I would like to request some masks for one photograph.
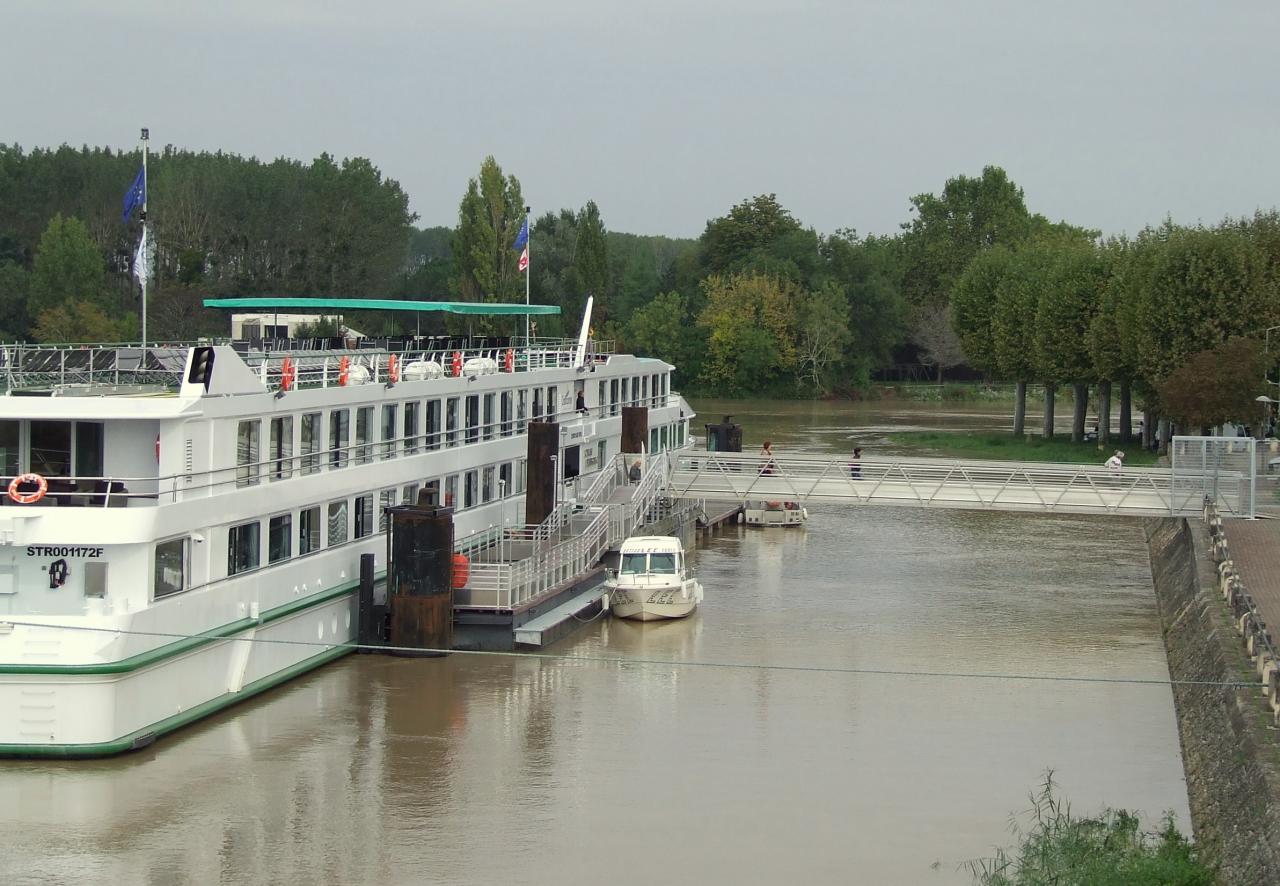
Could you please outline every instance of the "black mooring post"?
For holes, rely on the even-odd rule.
[[[375,606],[374,589],[375,555],[371,554],[363,554],[360,558],[360,571],[358,601],[357,636],[358,642],[362,647],[381,645],[385,642],[382,632],[382,607]],[[363,647],[361,653],[374,651]]]

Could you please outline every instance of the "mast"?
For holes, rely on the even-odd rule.
[[[141,138],[143,145],[143,181],[142,224],[143,253],[150,264],[150,252],[148,239],[147,201],[148,199],[147,172],[149,129],[144,127],[141,131]],[[150,268],[145,268],[141,280],[141,336],[143,349],[147,347],[147,291]]]
[[[525,269],[526,293],[526,309],[530,304],[530,290],[531,270],[528,264]],[[528,232],[525,247],[528,251],[529,247],[528,239],[531,239],[531,228],[529,228],[529,216],[531,207],[525,206],[525,225]],[[530,315],[526,310],[526,349],[531,345],[530,338]],[[530,252],[530,265],[531,263],[531,250]]]

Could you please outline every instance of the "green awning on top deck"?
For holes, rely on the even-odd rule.
[[[450,302],[380,299],[311,297],[243,297],[239,298],[210,298],[203,301],[204,307],[266,311],[281,311],[297,309],[309,311],[344,310],[354,311],[377,310],[424,312],[443,312],[468,315],[495,316],[513,316],[560,314],[560,306],[500,303]]]

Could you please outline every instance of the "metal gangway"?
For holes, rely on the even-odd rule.
[[[537,599],[595,568],[605,553],[645,523],[670,484],[670,462],[667,453],[645,457],[641,482],[631,484],[626,475],[627,460],[637,457],[617,455],[595,475],[590,486],[577,497],[561,501],[539,526],[490,529],[490,544],[472,546],[467,553],[470,558],[469,575],[464,587],[455,589],[455,608],[508,611]]]
[[[1173,468],[1109,468],[1091,465],[926,458],[850,458],[815,453],[787,452],[769,457],[743,453],[686,451],[673,453],[669,494],[674,497],[743,502],[754,500],[842,503],[846,504],[1120,516],[1163,516],[1200,514],[1207,494],[1224,515],[1254,517],[1254,477],[1252,452],[1235,459],[1216,454],[1214,443],[1196,448],[1195,441],[1219,438],[1175,438]]]

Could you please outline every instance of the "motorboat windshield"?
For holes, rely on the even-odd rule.
[[[623,553],[620,569],[620,574],[629,575],[643,574],[647,571],[646,567],[646,563],[648,555],[644,553]]]
[[[674,553],[654,553],[650,555],[650,561],[649,572],[656,574],[676,574],[676,558]]]

